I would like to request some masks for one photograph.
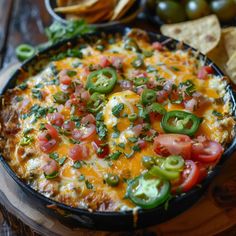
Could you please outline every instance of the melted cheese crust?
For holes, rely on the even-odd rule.
[[[197,92],[207,98],[211,102],[192,112],[203,119],[196,136],[203,135],[222,144],[228,143],[234,135],[233,131],[234,121],[230,115],[231,111],[230,98],[226,91],[227,81],[223,78],[211,75],[205,80],[197,79],[197,72],[204,62],[198,60],[187,51],[180,50],[172,51],[165,50],[163,51],[153,50],[152,45],[143,39],[137,39],[138,46],[145,51],[151,51],[154,55],[142,58],[147,68],[136,69],[131,64],[137,57],[137,52],[124,50],[124,43],[121,37],[117,36],[115,43],[111,44],[106,43],[104,51],[97,50],[95,45],[89,44],[80,52],[84,55],[82,59],[70,57],[48,63],[40,72],[33,76],[29,74],[23,74],[19,82],[26,81],[28,87],[21,91],[18,86],[5,96],[3,101],[8,104],[3,108],[2,115],[10,107],[18,116],[17,124],[18,130],[14,135],[6,135],[4,153],[9,164],[19,177],[27,181],[36,190],[48,197],[71,206],[95,210],[124,210],[135,207],[130,201],[124,198],[127,185],[126,179],[131,179],[141,174],[144,170],[141,160],[143,156],[155,156],[152,142],[148,142],[145,148],[134,153],[129,159],[123,154],[116,160],[98,159],[90,139],[83,142],[89,149],[89,157],[79,169],[73,167],[74,161],[68,157],[69,151],[73,146],[68,136],[60,134],[60,142],[53,151],[61,157],[66,157],[64,164],[60,166],[58,176],[53,179],[46,179],[42,167],[45,163],[45,154],[39,147],[37,138],[41,132],[40,128],[42,123],[50,123],[47,116],[26,115],[36,103],[41,107],[55,108],[64,116],[64,120],[71,120],[71,108],[55,103],[53,96],[56,92],[61,91],[61,85],[52,81],[58,80],[52,69],[59,71],[67,69],[75,71],[76,75],[71,77],[74,82],[79,81],[85,86],[87,77],[86,70],[93,65],[98,65],[104,56],[110,59],[120,57],[123,62],[122,70],[118,71],[118,82],[112,93],[107,96],[106,103],[102,110],[105,125],[107,129],[107,141],[111,153],[118,151],[122,153],[131,153],[133,144],[128,139],[136,137],[127,115],[138,113],[137,105],[140,101],[140,95],[134,91],[121,89],[120,82],[126,78],[132,82],[136,75],[144,73],[152,81],[159,77],[176,84],[190,80],[194,83]],[[104,182],[104,177],[108,172],[118,175],[121,180],[117,187],[111,187]],[[122,114],[126,114],[126,116],[115,117],[111,111],[118,103],[124,103]],[[163,104],[168,111],[175,110],[187,110],[181,105],[173,104],[168,101]],[[31,130],[29,135],[34,140],[24,147],[20,144],[25,135],[25,130]],[[39,89],[43,95],[42,100],[32,95],[32,88],[42,87]],[[151,124],[151,128],[158,132],[163,132],[158,119]],[[224,115],[225,119],[221,120],[212,113],[214,110]],[[11,117],[2,126],[2,131],[12,122]],[[114,126],[120,131],[119,137],[114,137]],[[215,102],[224,98],[224,103]],[[92,184],[93,188],[88,188],[88,183]],[[154,70],[146,70],[150,67]],[[120,147],[121,143],[125,145]]]

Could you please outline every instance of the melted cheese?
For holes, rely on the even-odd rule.
[[[136,207],[130,201],[124,198],[127,186],[126,180],[131,179],[141,174],[145,169],[142,164],[142,156],[155,156],[152,142],[148,142],[145,148],[135,152],[129,158],[126,154],[132,153],[134,144],[130,142],[130,138],[137,138],[133,128],[133,124],[129,121],[128,116],[134,113],[138,115],[138,109],[136,105],[140,102],[140,97],[135,91],[127,90],[123,91],[118,82],[111,94],[106,97],[106,102],[102,110],[105,125],[107,129],[106,143],[110,146],[110,155],[118,151],[122,154],[117,160],[98,159],[91,140],[82,143],[90,150],[88,156],[80,168],[73,168],[74,161],[69,158],[69,151],[74,145],[70,140],[71,136],[60,134],[60,141],[54,151],[61,157],[66,157],[65,163],[59,167],[59,173],[56,179],[46,180],[42,168],[45,155],[39,147],[38,142],[38,137],[41,132],[40,123],[49,123],[47,116],[41,115],[37,118],[35,114],[22,118],[24,114],[29,114],[31,107],[36,104],[42,107],[54,107],[62,114],[65,120],[71,119],[72,109],[64,105],[55,104],[53,96],[56,92],[61,91],[60,85],[49,83],[58,78],[52,73],[51,64],[59,71],[66,69],[75,71],[77,75],[72,77],[73,85],[81,83],[85,86],[89,66],[99,64],[102,57],[106,56],[111,62],[116,56],[123,59],[123,70],[118,72],[118,80],[128,79],[132,82],[138,72],[145,73],[149,79],[164,78],[176,84],[190,80],[194,83],[196,90],[211,101],[210,105],[205,105],[193,112],[204,119],[196,135],[204,135],[210,139],[223,143],[230,141],[233,135],[234,120],[230,116],[223,120],[218,120],[216,116],[212,115],[213,110],[230,115],[230,102],[225,89],[228,82],[211,74],[207,80],[198,80],[197,75],[198,67],[203,64],[186,51],[179,50],[171,52],[166,50],[162,52],[154,51],[151,57],[144,58],[145,67],[151,66],[157,70],[158,75],[152,72],[147,73],[145,68],[135,69],[132,65],[132,61],[137,58],[136,52],[124,50],[122,39],[118,37],[115,44],[107,45],[103,52],[96,50],[93,44],[81,50],[84,58],[67,58],[59,60],[45,66],[42,71],[34,76],[23,74],[21,80],[27,80],[28,89],[22,91],[18,90],[11,97],[10,104],[19,115],[20,131],[14,136],[8,136],[8,141],[11,145],[9,163],[19,176],[31,182],[34,173],[32,186],[44,195],[69,205],[77,207],[89,208],[94,210],[103,209],[105,204],[108,210],[117,210],[128,209]],[[104,176],[108,173],[118,174],[121,181],[117,187],[108,186],[104,181]],[[35,140],[26,147],[19,144],[25,135],[23,131],[32,128],[30,135]],[[32,96],[31,89],[42,83],[40,90],[45,94],[44,99],[38,99]],[[185,110],[183,105],[172,104],[168,101],[164,103],[166,110]],[[163,133],[160,123],[161,119],[157,117],[150,129]],[[139,47],[148,51],[152,50],[151,45],[143,40],[138,40]],[[122,103],[124,107],[118,116],[113,114],[113,108]],[[213,101],[225,96],[224,104],[218,104]],[[14,103],[15,96],[22,96],[23,100]],[[31,155],[26,155],[30,148],[35,152]],[[119,130],[119,135],[114,137],[115,130]],[[83,126],[79,129],[83,132],[87,129]],[[78,116],[82,118],[83,114],[78,112]],[[81,64],[74,68],[73,64]],[[94,188],[87,187],[90,183]],[[94,138],[98,139],[97,133]]]

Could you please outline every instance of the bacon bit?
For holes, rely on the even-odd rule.
[[[69,151],[69,156],[72,160],[76,161],[80,160],[84,160],[88,159],[89,155],[89,151],[88,147],[81,143],[82,144],[75,144]]]
[[[159,42],[156,42],[152,43],[153,50],[154,49],[159,51],[163,51],[164,49],[163,45]]]

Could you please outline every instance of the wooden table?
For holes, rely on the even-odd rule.
[[[43,0],[0,0],[0,69],[5,68],[10,64],[17,62],[15,55],[15,47],[22,43],[28,43],[32,45],[36,45],[43,42],[47,40],[44,34],[44,28],[51,24],[52,20],[45,8]],[[8,223],[7,223],[9,219],[4,218],[0,212],[0,235],[3,236],[7,235],[11,236],[16,235],[14,231],[9,227]],[[133,22],[129,26],[137,27],[154,31],[158,32],[158,26],[151,25],[145,19],[141,17]],[[221,235],[236,235],[236,225],[233,226],[220,234]],[[231,187],[235,188],[233,192],[236,200],[236,179],[233,186],[231,183]],[[3,206],[1,208],[5,217],[7,215]],[[147,235],[156,235],[155,231]],[[233,203],[230,207],[234,207],[235,201]]]

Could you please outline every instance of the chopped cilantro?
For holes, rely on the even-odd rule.
[[[51,158],[57,161],[59,158],[59,154],[55,152],[54,153],[50,153],[49,156]]]
[[[68,70],[70,71],[67,71],[67,75],[70,77],[72,77],[78,74],[77,73],[77,72],[72,70]]]
[[[133,151],[138,152],[142,151],[141,150],[140,146],[139,145],[135,145],[132,147]]]
[[[100,139],[104,139],[106,137],[107,133],[107,128],[105,124],[103,122],[99,121],[100,122],[96,122],[96,130]]]
[[[108,159],[115,160],[117,160],[120,156],[122,153],[119,151],[117,151],[109,155]]]
[[[133,143],[137,142],[138,140],[138,138],[134,137],[129,137],[128,140]]]
[[[41,100],[42,98],[42,94],[40,90],[36,89],[32,89],[32,94],[33,98],[36,98]]]
[[[175,66],[171,66],[171,69],[175,71],[180,71],[180,69],[179,68]]]
[[[118,146],[123,149],[125,148],[125,143],[119,143]]]
[[[20,144],[22,146],[26,146],[33,142],[34,140],[34,138],[29,136],[25,136],[21,139]]]
[[[82,163],[79,161],[75,161],[73,165],[74,168],[78,169],[82,167]]]
[[[65,162],[67,158],[68,157],[64,156],[58,159],[59,166],[60,164],[62,166]]]
[[[112,134],[112,138],[118,138],[120,134],[120,132],[117,127],[117,125],[115,125],[114,127],[113,125],[113,130],[114,132]]]
[[[215,110],[213,110],[212,113],[213,115],[220,119],[224,118],[223,117],[223,114]]]
[[[158,70],[154,67],[153,67],[150,65],[148,65],[146,69],[147,72],[150,73],[154,72],[158,72]]]
[[[85,182],[87,189],[93,189],[93,185],[87,180]]]
[[[117,117],[119,117],[119,116],[121,112],[124,108],[124,104],[122,103],[120,103],[116,105],[112,108],[112,114]]]
[[[21,102],[23,99],[24,98],[20,96],[16,96],[16,98],[15,96],[16,102]]]
[[[84,181],[85,179],[85,177],[82,173],[79,177],[79,181]]]
[[[41,83],[36,84],[34,87],[37,88],[43,88],[45,86]]]
[[[24,90],[28,88],[28,86],[26,82],[24,82],[22,83],[18,86],[21,90]]]

